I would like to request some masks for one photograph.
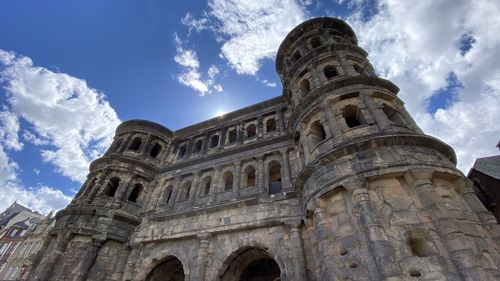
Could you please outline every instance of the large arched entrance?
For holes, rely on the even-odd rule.
[[[220,277],[220,281],[279,281],[281,272],[279,267],[275,260],[265,251],[254,247],[246,247],[248,248],[241,249],[230,255],[221,269]]]
[[[150,272],[145,281],[184,281],[185,279],[183,267],[181,262],[175,256],[170,256],[164,261],[159,264]]]

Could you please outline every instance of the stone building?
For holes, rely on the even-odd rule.
[[[57,221],[31,280],[129,280],[133,281],[268,280],[500,280],[499,232],[496,220],[484,207],[474,193],[471,182],[455,167],[456,157],[450,146],[422,132],[397,97],[398,86],[377,76],[364,50],[357,45],[356,35],[345,22],[332,18],[317,18],[306,21],[292,30],[281,44],[276,59],[276,67],[283,85],[283,95],[176,131],[148,121],[133,120],[122,123],[117,129],[114,141],[105,155],[91,163],[89,177],[71,204],[56,215]]]
[[[469,172],[467,176],[473,183],[473,187],[478,197],[488,210],[496,217],[497,221],[500,219],[500,155],[485,157],[476,159],[474,165]]]
[[[18,258],[18,251],[30,230],[36,227],[42,220],[44,216],[29,209],[15,202],[0,215],[0,280],[19,280],[19,277],[23,272],[25,268]]]

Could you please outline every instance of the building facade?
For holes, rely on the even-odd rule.
[[[70,205],[56,215],[57,220],[30,280],[128,280],[132,281],[271,280],[496,280],[500,279],[499,231],[497,222],[476,197],[471,184],[455,166],[456,158],[451,146],[423,133],[405,109],[394,84],[377,76],[363,49],[358,46],[355,33],[345,22],[332,18],[317,18],[306,21],[292,30],[281,44],[275,61],[283,86],[282,96],[175,131],[151,122],[136,120],[124,122],[117,128],[114,141],[104,156],[93,162],[86,182]]]

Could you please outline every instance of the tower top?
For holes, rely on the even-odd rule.
[[[333,35],[337,35],[346,38],[352,44],[357,45],[357,40],[354,30],[345,22],[337,18],[327,17],[318,17],[306,21],[300,24],[290,31],[280,45],[276,58],[276,62],[275,67],[282,81],[285,74],[284,68],[285,66],[285,58],[292,56],[296,47],[297,40],[307,33],[312,32],[321,32],[321,30],[328,30]]]

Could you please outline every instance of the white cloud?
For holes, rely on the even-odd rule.
[[[90,161],[101,155],[111,142],[116,127],[120,121],[102,93],[88,87],[85,81],[62,73],[56,73],[42,67],[34,66],[30,58],[17,55],[0,49],[0,80],[6,95],[0,116],[0,193],[2,197],[0,208],[5,208],[15,200],[35,210],[46,212],[51,209],[61,209],[72,199],[55,188],[43,185],[29,188],[23,187],[17,176],[19,168],[16,162],[8,157],[6,150],[21,150],[24,145],[18,140],[21,130],[24,141],[43,147],[40,152],[43,160],[53,164],[57,172],[75,181],[82,182],[87,174]],[[20,122],[21,118],[31,129],[21,129]]]
[[[366,8],[361,5],[353,16],[348,18],[356,32],[361,45],[370,53],[369,58],[380,75],[396,83],[401,90],[399,95],[406,104],[407,108],[426,133],[436,136],[454,147],[458,157],[458,167],[466,174],[476,157],[499,154],[495,146],[500,136],[500,66],[498,62],[500,58],[500,38],[494,33],[500,29],[500,21],[497,15],[500,13],[500,1],[451,1],[453,0],[407,2],[403,1],[386,0],[378,2],[378,12],[367,23],[362,20],[362,9]],[[440,109],[433,115],[427,111],[429,98],[451,82],[446,79],[453,72],[464,87],[456,90],[456,99],[446,108]],[[475,39],[471,49],[463,57],[459,49],[460,41],[467,33]]]
[[[200,32],[207,29],[208,27],[208,19],[206,18],[202,18],[198,20],[194,19],[191,13],[188,12],[181,20],[182,24],[188,27],[188,30],[190,34],[193,29],[199,32]]]
[[[275,82],[271,82],[266,79],[262,80],[262,82],[265,86],[273,88],[275,88],[277,84]]]
[[[196,52],[190,49],[185,49],[182,45],[181,40],[176,33],[174,36],[174,40],[176,48],[176,55],[174,56],[174,60],[181,67],[182,71],[177,77],[179,82],[199,92],[201,96],[214,92],[221,92],[223,87],[219,84],[216,84],[216,77],[220,70],[214,65],[210,66],[207,72],[208,79],[202,79],[202,75],[199,71],[200,64]]]
[[[305,19],[305,12],[302,6],[294,0],[272,0],[264,1],[242,0],[210,0],[208,13],[217,24],[212,23],[216,31],[222,36],[223,44],[221,50],[221,54],[228,62],[231,67],[239,74],[247,74],[254,75],[259,70],[262,60],[274,58],[281,42],[290,30],[300,23]]]

